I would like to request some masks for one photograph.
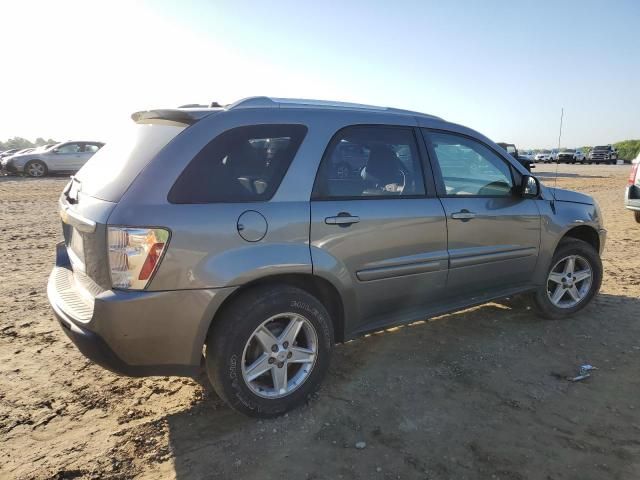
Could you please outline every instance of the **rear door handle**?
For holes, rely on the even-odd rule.
[[[344,212],[342,212],[336,216],[328,217],[325,218],[325,223],[328,225],[333,225],[348,226],[352,224],[357,223],[361,220],[359,216],[353,216]]]
[[[451,217],[452,219],[456,219],[463,220],[463,221],[472,219],[476,217],[476,214],[465,209],[464,209],[459,212],[453,213],[452,212]]]

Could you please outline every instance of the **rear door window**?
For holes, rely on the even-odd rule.
[[[81,151],[81,145],[77,143],[70,143],[62,145],[61,146],[57,148],[57,153],[65,154],[78,153]]]
[[[85,144],[84,146],[84,150],[82,150],[86,153],[93,153],[97,152],[100,148],[100,146],[96,144]]]
[[[235,128],[222,133],[201,150],[185,169],[171,189],[168,199],[173,203],[206,203],[267,201],[274,195],[306,134],[307,128],[302,125],[254,125]]]
[[[330,143],[320,166],[314,187],[313,199],[335,199],[420,196],[425,194],[424,178],[413,129],[401,127],[373,126],[352,126],[339,131]]]

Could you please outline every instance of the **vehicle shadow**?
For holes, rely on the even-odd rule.
[[[538,319],[522,296],[374,334],[337,347],[329,374],[319,393],[306,405],[278,419],[260,420],[243,417],[224,405],[210,390],[189,409],[167,416],[169,443],[176,479],[222,478],[352,478],[432,476],[436,478],[527,478],[536,471],[542,478],[564,469],[569,457],[578,478],[602,478],[593,463],[605,463],[612,476],[631,467],[633,456],[620,446],[638,433],[633,431],[633,411],[607,415],[609,403],[621,406],[636,403],[640,381],[635,374],[640,366],[639,325],[640,298],[602,294],[578,316],[560,322]],[[600,367],[589,381],[579,384],[567,381],[584,362]],[[354,447],[360,441],[367,443],[364,449]]]
[[[37,182],[46,180],[59,179],[66,180],[64,179],[69,179],[69,174],[50,174],[44,177],[31,177],[23,175],[0,175],[0,182],[11,182],[9,181],[18,182]]]
[[[588,175],[577,173],[571,173],[557,172],[559,173],[551,172],[532,172],[536,177],[543,178],[579,178],[595,178],[593,179],[609,178],[601,175]]]

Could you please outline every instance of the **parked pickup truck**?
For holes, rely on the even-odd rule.
[[[559,163],[563,162],[564,163],[575,163],[575,150],[571,149],[563,148],[557,153],[556,158],[556,162]]]
[[[534,167],[532,159],[520,155],[515,145],[509,143],[499,142],[498,145],[505,149],[507,152],[519,162],[530,172],[532,168],[536,168]]]
[[[614,146],[609,145],[604,146],[597,146],[592,149],[589,153],[588,158],[588,163],[592,163],[601,164],[599,163],[615,164],[617,161],[618,155],[617,151]]]

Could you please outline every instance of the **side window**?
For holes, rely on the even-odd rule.
[[[92,144],[85,144],[84,147],[84,152],[89,153],[94,153],[98,151],[100,147],[98,145]]]
[[[511,169],[508,163],[491,150],[480,143],[463,136],[442,133],[428,132],[442,176],[446,193],[451,196],[510,196],[514,186]]]
[[[68,143],[70,144],[65,144],[59,147],[58,146],[57,152],[67,154],[72,153],[76,153],[80,152],[80,144],[74,143]]]
[[[338,132],[331,141],[323,158],[316,178],[312,198],[316,199],[384,197],[399,197],[425,194],[424,180],[413,129],[400,127],[368,126],[356,126],[346,128]]]
[[[280,184],[307,131],[304,125],[255,125],[231,129],[219,135],[200,151],[184,170],[169,192],[168,200],[173,203],[199,203],[267,201],[272,197]]]

